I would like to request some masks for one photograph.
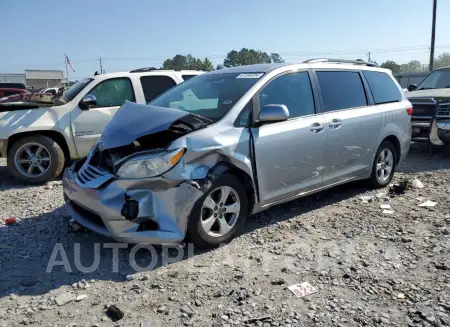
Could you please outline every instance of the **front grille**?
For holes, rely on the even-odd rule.
[[[106,226],[100,216],[86,209],[85,209],[73,201],[70,201],[72,208],[84,218],[99,226],[104,227]]]
[[[450,103],[441,103],[439,106],[437,114],[437,116],[442,117],[450,117]]]
[[[436,109],[436,105],[434,104],[430,105],[426,104],[414,104],[413,102],[413,106],[414,110],[413,113],[413,117],[427,118],[431,118],[434,117]]]
[[[98,167],[95,167],[92,163],[96,161],[92,159],[93,155],[87,158],[87,159],[78,171],[77,174],[77,180],[79,185],[89,188],[97,188],[109,180],[113,178],[113,174],[110,173]]]
[[[107,173],[93,166],[91,166],[87,161],[81,168],[78,172],[78,177],[80,181],[84,184],[85,184],[94,180],[101,177],[102,177],[109,173]]]

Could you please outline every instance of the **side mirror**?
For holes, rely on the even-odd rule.
[[[276,122],[285,121],[289,118],[289,113],[288,108],[284,105],[273,104],[269,104],[262,107],[260,111],[258,116],[259,122],[264,123]]]
[[[85,110],[89,110],[89,107],[92,106],[96,105],[96,99],[95,95],[90,94],[86,94],[80,102],[79,105],[80,109]]]
[[[408,91],[415,91],[413,90],[417,89],[417,84],[410,84],[412,85],[408,85]]]

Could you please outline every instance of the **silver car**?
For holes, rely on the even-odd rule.
[[[378,68],[369,63],[332,60],[311,60],[300,64],[254,65],[218,70],[195,77],[169,90],[146,106],[128,102],[122,106],[104,131],[101,139],[85,159],[80,160],[65,171],[63,182],[67,208],[74,219],[89,229],[122,242],[160,244],[181,242],[188,235],[199,247],[213,247],[230,240],[239,232],[248,216],[278,204],[351,181],[366,179],[375,187],[385,187],[391,180],[397,165],[408,153],[411,137],[410,117],[413,108],[389,70]]]

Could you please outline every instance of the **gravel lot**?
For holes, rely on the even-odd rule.
[[[450,180],[450,150],[439,149],[430,154],[425,146],[413,146],[405,163],[399,168],[394,181],[417,178],[426,186],[422,189],[407,189],[404,194],[391,198],[368,189],[361,183],[354,183],[329,190],[320,194],[278,206],[248,220],[243,234],[228,245],[209,252],[194,249],[193,254],[173,263],[162,265],[162,261],[173,260],[178,250],[173,249],[167,253],[158,248],[158,265],[151,271],[136,273],[129,261],[130,253],[134,258],[135,250],[132,246],[118,251],[117,272],[113,272],[113,251],[103,246],[112,241],[90,233],[68,233],[69,218],[64,209],[60,182],[28,187],[15,183],[6,169],[4,159],[0,164],[0,326],[268,326],[450,326],[450,222],[449,200]],[[317,288],[318,292],[298,299],[286,286],[306,281]],[[61,253],[67,254],[67,266],[54,266],[51,272],[45,273],[54,248],[58,242],[64,251],[58,254],[57,260],[64,261]],[[80,263],[87,267],[94,263],[96,245],[99,253],[99,267],[93,273],[82,273],[76,268]],[[125,316],[114,323],[105,311],[112,303],[122,310]],[[143,267],[151,262],[151,252],[140,249],[135,256],[138,264]],[[390,202],[394,214],[383,214],[379,204]],[[427,200],[438,202],[434,208],[422,208],[417,205]],[[17,217],[17,224],[4,225],[7,217]],[[369,195],[374,197],[365,201],[360,197]],[[82,255],[77,256],[76,242]]]

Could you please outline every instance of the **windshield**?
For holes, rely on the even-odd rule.
[[[264,73],[248,73],[244,74],[238,73],[223,73],[221,74],[210,74],[200,75],[181,84],[169,90],[148,104],[161,107],[167,107],[179,109],[189,113],[202,116],[214,122],[216,122],[224,116],[242,96]]]
[[[433,89],[446,88],[450,88],[450,68],[446,69],[443,69],[437,70],[433,72],[421,83],[417,89],[419,90],[424,89]]]
[[[88,78],[81,80],[76,83],[70,87],[67,91],[64,92],[61,98],[61,99],[66,103],[70,101],[78,95],[93,79],[89,78]]]

